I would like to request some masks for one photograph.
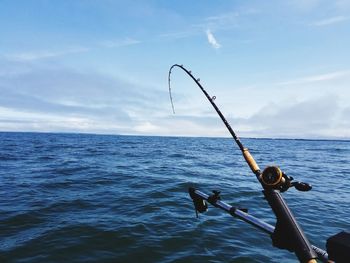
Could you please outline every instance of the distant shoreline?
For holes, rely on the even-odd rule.
[[[158,135],[136,134],[115,134],[107,133],[77,132],[59,132],[37,131],[0,131],[0,133],[17,133],[40,134],[73,135],[79,135],[102,136],[124,136],[147,137],[151,137],[174,138],[195,138],[218,139],[232,139],[228,136],[226,137],[214,136],[194,136],[188,135],[190,136],[182,135]],[[264,140],[284,140],[307,141],[333,141],[350,142],[350,138],[341,138],[337,137],[331,138],[303,138],[273,137],[275,138],[269,137],[248,137],[240,136],[239,138],[243,139]]]

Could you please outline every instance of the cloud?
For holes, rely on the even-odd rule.
[[[321,0],[289,0],[288,3],[302,11],[308,11],[313,10],[318,7],[321,3]]]
[[[260,10],[252,8],[248,9],[243,9],[239,11],[235,11],[222,13],[215,15],[209,16],[197,21],[198,22],[188,25],[187,23],[183,29],[183,30],[174,31],[161,34],[157,37],[168,39],[178,39],[196,36],[201,34],[205,29],[208,37],[208,30],[210,35],[212,35],[211,31],[206,29],[210,28],[215,31],[226,30],[238,27],[239,25],[239,18],[242,17],[255,15],[260,13]]]
[[[118,40],[106,40],[102,41],[99,43],[101,47],[109,48],[113,48],[127,46],[133,45],[141,43],[141,41],[131,38],[124,38],[126,39]]]
[[[238,136],[245,137],[293,138],[327,138],[350,139],[350,123],[348,120],[349,108],[345,109],[338,104],[336,97],[331,96],[314,99],[302,101],[287,105],[270,103],[254,114],[246,118],[231,117],[227,116],[229,122],[237,133]],[[220,136],[229,137],[230,135],[218,116],[204,113],[200,116],[183,115],[175,116],[165,116],[162,118],[152,120],[151,123],[156,123],[157,128],[153,131],[160,135],[199,136]]]
[[[350,8],[350,1],[348,0],[338,0],[336,1],[335,2],[335,3],[338,9],[342,10],[343,11]]]
[[[45,50],[26,52],[22,52],[5,55],[5,58],[16,61],[32,61],[42,59],[57,57],[66,55],[70,54],[81,53],[87,52],[91,50],[91,48],[85,47],[72,47],[67,49],[59,50]]]
[[[348,110],[341,107],[338,102],[338,97],[331,95],[308,100],[302,101],[287,105],[272,103],[268,104],[250,117],[245,119],[241,118],[234,121],[239,125],[245,125],[249,127],[244,130],[244,136],[272,137],[279,138],[350,138],[350,122],[344,122],[344,116]]]
[[[338,71],[327,73],[316,75],[309,76],[292,80],[281,82],[277,83],[277,85],[288,85],[301,84],[319,82],[333,80],[341,78],[346,76],[350,76],[350,70],[341,70],[343,71]]]
[[[39,60],[59,57],[73,54],[84,53],[95,50],[99,49],[114,48],[129,46],[141,43],[141,41],[132,38],[126,37],[128,38],[113,40],[104,40],[97,43],[89,47],[85,46],[67,47],[63,47],[59,49],[45,50],[28,51],[24,52],[19,52],[2,55],[5,59],[13,61],[26,62],[34,61]]]
[[[140,134],[143,130],[150,132],[154,129],[149,120],[153,114],[161,111],[165,100],[168,104],[168,93],[138,85],[116,78],[92,72],[81,72],[65,68],[36,64],[24,71],[20,71],[16,74],[10,75],[0,75],[0,130],[45,131],[55,131],[90,132]]]
[[[154,134],[167,136],[171,135],[182,136],[209,136],[213,137],[222,136],[228,136],[229,134],[224,127],[219,117],[213,114],[208,115],[203,113],[201,116],[183,115],[170,115],[164,114],[161,116],[151,118],[146,122],[137,127],[137,131],[143,134]]]
[[[349,17],[341,16],[335,16],[337,17],[333,17],[317,21],[314,22],[310,24],[310,25],[319,27],[332,25],[335,24],[348,20],[349,20]]]
[[[221,29],[229,28],[233,26],[236,26],[238,22],[238,18],[243,15],[255,14],[253,10],[249,10],[251,11],[244,11],[244,13],[234,12],[223,13],[215,16],[212,16],[205,18],[206,27],[208,27],[216,29],[216,30]]]
[[[160,34],[158,37],[162,39],[181,39],[193,36],[199,34],[200,30],[198,28],[191,26],[190,27],[182,31],[177,31]]]
[[[32,67],[30,71],[21,72],[16,75],[0,76],[0,130],[25,131],[74,132],[106,133],[113,134],[133,134],[203,136],[230,136],[216,113],[211,109],[187,115],[172,115],[166,90],[162,91],[150,89],[108,76],[90,72],[79,72],[64,68],[40,67]],[[231,117],[227,118],[239,136],[246,137],[303,138],[350,138],[349,108],[342,108],[335,96],[330,95],[309,100],[305,100],[287,104],[276,102],[269,102],[254,114],[246,118]]]
[[[30,72],[30,68],[29,63],[25,62],[27,63],[22,62],[20,63],[17,61],[10,60],[6,59],[2,59],[1,55],[0,58],[0,78],[3,77],[8,77],[26,73]]]
[[[269,102],[257,112],[246,118],[226,116],[238,136],[245,137],[295,138],[327,138],[350,139],[350,122],[347,120],[350,112],[350,108],[343,108],[338,102],[338,97],[330,95],[288,104]],[[230,136],[227,130],[213,110],[209,113],[203,112],[197,116],[189,115],[183,115],[165,116],[151,121],[157,124],[157,129],[153,130],[158,134],[162,135],[173,134],[171,135],[211,136]]]
[[[208,28],[206,31],[207,38],[209,43],[213,48],[217,49],[221,48],[221,46],[217,41],[213,34],[212,33]]]

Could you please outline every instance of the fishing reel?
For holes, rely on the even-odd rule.
[[[260,182],[261,182],[264,187],[264,188],[269,189],[280,190],[278,191],[283,192],[287,191],[290,187],[295,187],[297,190],[302,191],[308,191],[312,189],[311,185],[306,183],[297,181],[292,181],[295,179],[292,177],[288,176],[283,172],[282,172],[280,168],[276,166],[267,166],[263,171],[259,177]]]

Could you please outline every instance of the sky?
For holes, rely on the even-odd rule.
[[[225,0],[209,1],[170,0],[166,1],[72,0],[0,0],[0,131],[68,132],[81,133],[178,136],[229,136],[228,132],[211,106],[196,85],[180,70],[174,69],[171,75],[173,97],[176,114],[172,112],[168,91],[168,70],[173,63],[182,64],[196,76],[211,96],[215,95],[217,104],[240,137],[350,139],[350,0],[323,1],[319,0],[252,1]]]

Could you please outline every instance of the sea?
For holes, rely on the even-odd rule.
[[[209,206],[209,211],[196,217],[194,208],[187,189],[193,187],[209,194],[214,190],[220,191],[222,200],[236,207],[247,208],[250,214],[272,224],[276,222],[275,217],[263,196],[261,186],[245,162],[233,140],[229,138],[162,137],[105,135],[0,132],[0,262],[165,262],[298,262],[293,253],[273,247],[270,236],[217,208]],[[277,165],[288,175],[299,181],[306,182],[314,186],[310,192],[300,192],[292,188],[282,194],[312,244],[324,249],[327,238],[339,232],[350,228],[350,141],[317,140],[265,139],[242,138],[242,142],[250,151],[261,168],[270,165]]]

